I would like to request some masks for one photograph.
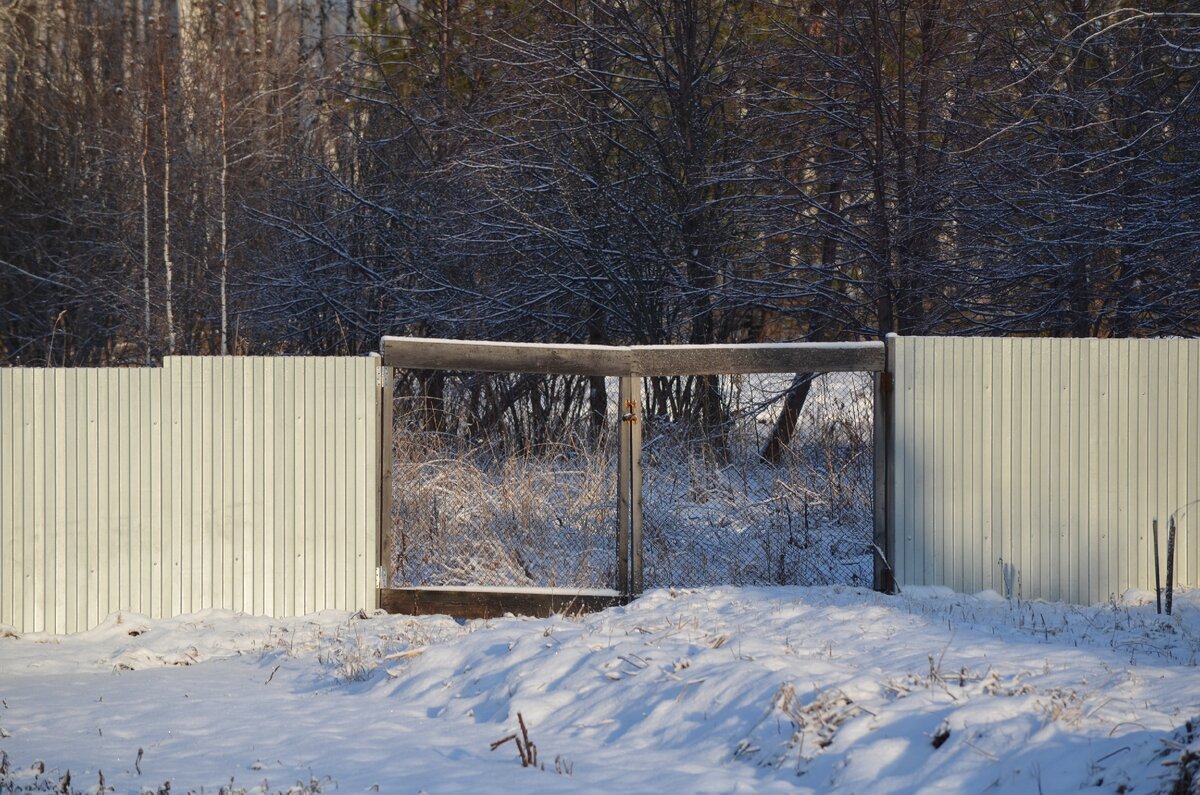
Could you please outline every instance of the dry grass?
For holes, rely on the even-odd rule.
[[[116,788],[107,782],[102,769],[85,782],[67,770],[48,768],[41,759],[26,767],[19,767],[11,762],[6,752],[0,751],[0,793],[7,795],[26,795],[32,793],[56,793],[60,795],[100,795],[117,792]],[[310,778],[307,782],[299,781],[289,786],[273,786],[265,779],[255,784],[240,784],[231,776],[227,784],[216,789],[217,795],[316,795],[338,789],[336,783],[327,777],[322,779]],[[137,790],[146,795],[199,795],[205,789],[187,789],[173,788],[169,780],[156,785],[144,784]],[[119,769],[122,763],[114,758],[112,769]],[[141,759],[141,748],[137,757]]]
[[[393,569],[400,582],[428,585],[517,585],[605,587],[613,580],[614,550],[612,519],[615,514],[615,462],[607,444],[590,446],[573,439],[508,454],[435,434],[397,434],[395,449],[393,513],[395,539]]]
[[[728,445],[722,456],[694,442],[685,428],[652,425],[644,449],[644,500],[647,586],[834,584],[869,585],[872,566],[870,556],[873,481],[871,392],[869,379],[857,374],[837,374],[816,379],[791,444],[779,466],[766,465],[758,456],[775,418],[763,389],[744,384],[733,390],[730,409],[735,419],[727,435]]]

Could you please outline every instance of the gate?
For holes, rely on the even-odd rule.
[[[690,346],[605,346],[475,342],[387,337],[382,340],[383,364],[396,369],[394,438],[383,447],[392,450],[391,525],[382,532],[383,606],[407,612],[448,611],[468,615],[610,603],[655,587],[724,584],[887,584],[880,498],[880,430],[886,349],[879,342]]]
[[[576,376],[540,376],[480,373],[442,374],[400,372],[395,380],[392,494],[392,530],[386,559],[392,562],[389,581],[408,586],[514,588],[518,587],[611,589],[616,581],[613,534],[618,498],[612,485],[616,470],[615,439],[594,427],[588,412],[586,381]]]
[[[873,578],[873,378],[861,372],[790,374],[742,374],[719,381],[720,413],[713,425],[671,412],[671,396],[689,386],[685,378],[643,380],[647,406],[660,405],[645,422],[641,453],[644,584],[647,588],[714,585],[871,585]]]

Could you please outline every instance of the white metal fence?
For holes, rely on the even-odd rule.
[[[390,467],[381,454],[391,397],[377,360],[369,358],[168,357],[160,369],[0,369],[0,622],[22,631],[70,632],[94,626],[117,608],[164,616],[217,607],[277,616],[374,606],[382,494]],[[938,584],[969,592],[988,588],[1018,596],[1088,602],[1155,583],[1151,523],[1157,517],[1164,544],[1170,519],[1177,521],[1177,583],[1195,587],[1200,568],[1200,340],[1102,340],[936,338],[894,338],[890,363],[895,391],[890,449],[892,562],[899,585]]]
[[[320,609],[374,607],[379,515],[380,399],[378,359],[343,357],[167,357],[162,368],[0,369],[0,622],[22,631],[68,632],[91,628],[117,608],[162,617],[214,607],[276,616],[301,614]]]
[[[937,584],[968,592],[989,589],[1024,597],[1081,602],[1102,601],[1131,587],[1154,588],[1152,519],[1159,519],[1164,580],[1168,521],[1173,515],[1178,523],[1177,582],[1195,587],[1200,573],[1200,383],[1200,340],[1112,340],[931,338],[893,339],[892,368],[895,380],[893,471],[894,563],[899,584]]]

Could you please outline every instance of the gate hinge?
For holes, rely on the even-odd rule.
[[[376,589],[384,589],[387,576],[386,567],[381,565],[376,568]]]

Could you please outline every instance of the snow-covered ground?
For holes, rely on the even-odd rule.
[[[72,792],[120,792],[199,791],[296,792],[731,792],[958,793],[1171,792],[1184,770],[1200,768],[1200,592],[1177,595],[1174,617],[1157,616],[1148,594],[1130,594],[1121,603],[1084,608],[924,591],[891,598],[855,588],[654,590],[629,606],[580,617],[456,622],[445,617],[353,616],[333,612],[284,621],[213,611],[164,621],[118,613],[96,630],[71,636],[0,636],[0,792],[58,789],[68,770]],[[538,768],[522,768],[515,741],[491,745],[519,730],[520,715],[538,752]]]

